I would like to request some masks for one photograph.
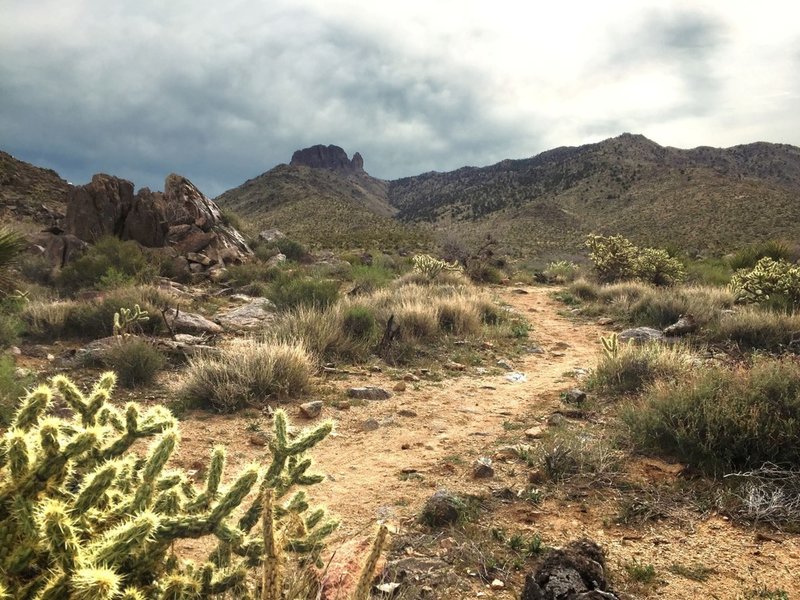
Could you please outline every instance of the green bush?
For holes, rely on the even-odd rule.
[[[328,535],[338,527],[322,508],[309,506],[306,490],[324,478],[308,472],[311,462],[306,453],[333,430],[330,421],[292,436],[285,412],[276,410],[266,465],[247,465],[237,474],[226,473],[226,452],[223,446],[214,446],[204,483],[179,467],[180,461],[172,460],[179,441],[178,425],[172,414],[162,406],[143,407],[131,401],[121,408],[109,401],[115,382],[113,373],[105,373],[91,391],[84,394],[65,376],[54,377],[50,386],[39,386],[24,398],[5,437],[0,478],[0,525],[5,539],[0,551],[3,566],[2,597],[21,599],[162,600],[166,598],[281,598],[281,583],[287,570],[318,562]],[[210,543],[207,562],[197,564],[184,560],[184,540],[200,538]],[[268,574],[269,590],[262,596],[251,575],[254,567]],[[298,557],[285,568],[290,554]]]
[[[152,281],[159,271],[160,265],[155,261],[134,241],[122,241],[115,237],[108,236],[101,239],[87,250],[81,257],[65,266],[56,277],[56,283],[60,288],[71,291],[89,288],[117,287],[121,285],[128,285],[136,282],[145,283]]]
[[[348,308],[344,313],[342,320],[342,328],[345,334],[349,337],[358,340],[371,340],[376,335],[378,327],[376,318],[373,312],[368,307],[355,305]]]
[[[275,244],[281,253],[285,255],[288,260],[299,262],[307,260],[309,255],[307,249],[300,243],[294,240],[287,238],[281,238],[275,242]]]
[[[777,260],[768,257],[760,259],[751,271],[739,271],[732,277],[730,285],[736,296],[738,301],[744,303],[758,303],[765,304],[769,303],[792,310],[796,307],[800,307],[800,267],[782,260]]]
[[[286,276],[280,267],[276,266],[269,266],[264,262],[257,260],[253,260],[242,264],[227,266],[227,277],[229,282],[234,286],[238,288],[250,285],[254,283],[271,282]]]
[[[101,360],[104,366],[115,371],[121,384],[126,387],[131,388],[151,384],[154,380],[157,373],[163,368],[166,361],[164,354],[149,341],[135,336],[119,336],[119,340],[111,344],[103,351]]]
[[[261,342],[251,339],[239,339],[215,354],[191,359],[178,393],[190,406],[224,412],[232,412],[249,406],[264,407],[272,399],[296,397],[308,389],[312,368],[312,359],[305,347],[298,343],[269,341]]]
[[[718,286],[725,286],[729,284],[733,271],[727,261],[717,258],[704,259],[689,261],[686,267],[687,277],[687,281],[692,283],[705,285]]]
[[[561,260],[562,261],[551,262],[543,272],[546,281],[560,284],[573,282],[578,276],[581,268],[573,262]]]
[[[683,280],[685,276],[685,270],[680,260],[669,255],[666,250],[651,248],[640,248],[621,235],[609,236],[592,235],[588,235],[585,245],[589,250],[589,257],[593,263],[596,274],[602,282],[612,282],[629,279],[636,279],[658,286],[672,285]]]
[[[301,306],[316,306],[322,308],[329,306],[338,299],[339,285],[337,281],[306,278],[288,279],[282,278],[273,283],[268,294],[269,299],[273,301],[278,308],[289,309]]]
[[[6,226],[0,227],[0,297],[8,293],[13,292],[18,283],[15,274],[11,271],[11,267],[15,265],[18,259],[25,247],[25,241],[22,235]]]
[[[12,356],[4,355],[0,357],[0,426],[6,427],[11,423],[13,415],[14,408],[19,398],[24,394],[25,388],[32,383],[32,378],[28,376],[18,377],[16,370],[16,365]]]
[[[733,270],[752,269],[762,258],[769,258],[775,261],[793,262],[799,258],[797,250],[785,242],[777,240],[769,240],[758,244],[754,244],[739,250],[728,259],[728,263]]]
[[[752,367],[736,369],[716,368],[698,370],[692,378],[663,383],[650,389],[641,401],[630,404],[620,413],[629,430],[638,449],[666,454],[710,473],[760,467],[765,461],[793,468],[800,467],[800,390],[800,365],[789,359],[763,359],[755,361]]]

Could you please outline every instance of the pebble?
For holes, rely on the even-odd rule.
[[[393,391],[398,392],[402,392],[406,391],[406,384],[404,381],[400,381],[393,387]]]
[[[250,444],[263,447],[268,445],[269,439],[268,435],[264,432],[254,432],[249,436],[249,440]]]
[[[486,457],[479,457],[473,464],[473,477],[481,479],[493,477],[495,472],[490,458]]]
[[[528,429],[524,432],[525,437],[529,439],[537,439],[541,438],[544,434],[544,428],[541,426],[535,426]]]

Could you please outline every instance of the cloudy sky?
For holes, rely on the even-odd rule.
[[[386,179],[530,156],[552,147],[593,142],[625,132],[641,133],[662,144],[682,147],[727,146],[761,140],[800,145],[800,7],[796,1],[576,1],[550,2],[443,0],[366,1],[333,0],[29,0],[4,2],[0,31],[0,148],[26,161],[53,168],[74,183],[88,182],[93,172],[109,172],[159,190],[167,172],[184,173],[212,197],[290,158],[293,150],[318,143],[341,145],[349,154],[360,150],[369,173]]]

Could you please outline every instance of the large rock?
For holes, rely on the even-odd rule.
[[[685,315],[681,315],[678,321],[667,327],[663,331],[664,335],[669,336],[680,336],[695,332],[698,328],[698,325],[694,317],[690,313]]]
[[[122,233],[122,238],[126,240],[134,240],[146,247],[161,247],[165,245],[169,228],[166,216],[166,206],[162,192],[152,192],[147,188],[141,188],[135,197],[129,211],[126,216]]]
[[[643,343],[653,341],[659,341],[663,340],[664,336],[660,330],[648,327],[638,327],[636,328],[626,329],[619,334],[618,339],[621,342],[626,342],[631,341],[635,343]]]
[[[166,320],[173,331],[180,333],[201,333],[218,334],[223,332],[223,328],[218,324],[198,314],[172,309],[167,309],[164,314]]]
[[[49,232],[42,232],[29,237],[30,244],[29,250],[45,257],[52,268],[59,269],[72,260],[76,259],[88,248],[88,244],[74,235],[70,234],[56,234]]]
[[[569,543],[565,548],[551,551],[545,558],[534,573],[528,574],[520,600],[614,600],[618,598],[609,587],[605,575],[605,556],[599,545],[589,539],[581,539]]]
[[[65,224],[67,232],[87,242],[94,242],[106,235],[122,237],[126,218],[133,204],[133,184],[129,181],[105,174],[95,174],[89,184],[73,187],[68,194]]]
[[[274,318],[274,304],[267,299],[263,298],[252,298],[244,305],[227,310],[217,315],[216,319],[225,329],[232,330],[246,330],[262,328],[272,322]]]
[[[351,172],[363,172],[363,159],[359,153],[355,153],[352,160],[349,159],[345,151],[340,147],[333,145],[326,146],[322,145],[316,145],[311,147],[295,151],[289,166],[304,166],[314,168],[321,168],[338,171]]]

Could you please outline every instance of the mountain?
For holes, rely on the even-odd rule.
[[[527,159],[507,160],[484,168],[468,167],[445,173],[430,173],[389,182],[389,203],[398,210],[397,218],[408,223],[435,223],[442,229],[475,238],[491,233],[512,248],[546,254],[577,249],[587,232],[621,233],[641,243],[676,246],[695,251],[726,251],[759,239],[776,237],[800,240],[800,148],[781,144],[755,143],[724,149],[702,147],[689,150],[663,147],[641,135],[624,134],[595,144],[557,148]]]
[[[52,225],[63,217],[66,199],[71,187],[69,183],[60,177],[55,171],[38,167],[17,159],[7,153],[0,151],[0,213],[6,219],[16,221],[34,221],[38,224]]]
[[[415,226],[403,224],[394,218],[397,210],[388,203],[388,182],[370,176],[363,168],[363,158],[356,152],[351,160],[341,147],[318,145],[295,152],[289,164],[280,165],[224,193],[215,199],[222,208],[231,210],[240,216],[252,234],[260,229],[275,228],[314,247],[413,248],[424,244],[428,237]]]

